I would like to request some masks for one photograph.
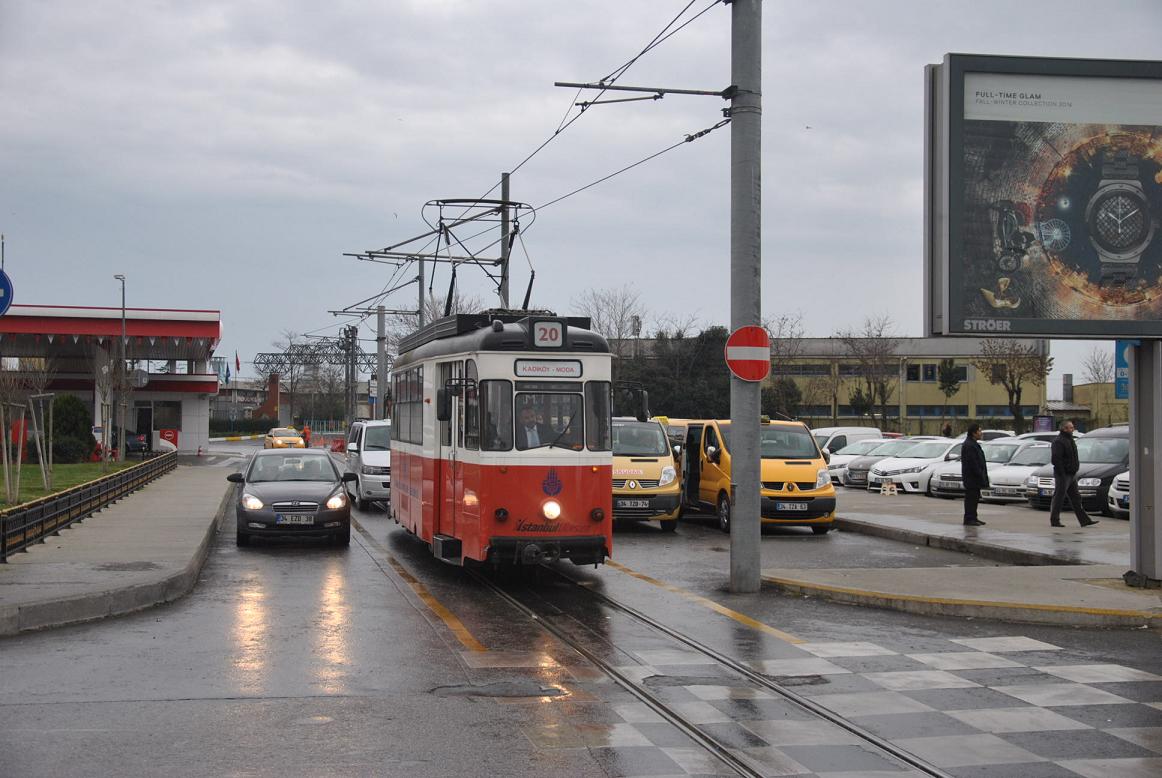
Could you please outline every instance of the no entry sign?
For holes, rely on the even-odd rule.
[[[725,357],[728,368],[737,377],[745,381],[758,382],[764,380],[770,372],[770,339],[766,330],[759,326],[745,326],[737,329],[728,337],[725,347]]]

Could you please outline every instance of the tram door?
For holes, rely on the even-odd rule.
[[[451,408],[451,420],[439,422],[437,431],[438,449],[436,461],[437,471],[433,480],[436,491],[434,498],[436,513],[435,533],[456,537],[456,508],[459,502],[457,493],[459,489],[458,436],[452,433],[458,428],[462,411],[461,400],[453,393]],[[437,387],[444,388],[449,380],[462,378],[462,362],[448,362],[439,364]]]

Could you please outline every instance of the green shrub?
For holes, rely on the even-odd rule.
[[[55,397],[53,403],[53,427],[54,437],[58,439],[72,438],[79,441],[92,438],[93,417],[91,408],[76,396],[68,394],[63,394]]]
[[[70,464],[75,463],[88,462],[95,448],[95,442],[90,432],[86,438],[66,437],[56,437],[53,446],[53,459],[54,463]],[[35,457],[35,446],[30,448],[30,458]]]

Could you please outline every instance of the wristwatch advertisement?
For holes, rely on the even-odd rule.
[[[1086,209],[1086,223],[1089,229],[1089,238],[1100,259],[1100,285],[1126,288],[1132,285],[1138,274],[1141,257],[1151,242],[1155,231],[1155,222],[1139,176],[1139,163],[1123,148],[1113,153],[1112,160],[1102,166],[1102,178]]]

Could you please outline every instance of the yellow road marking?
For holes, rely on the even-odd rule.
[[[806,642],[802,639],[726,607],[708,598],[693,593],[676,586],[635,571],[625,566],[607,559],[605,565],[643,581],[676,594],[734,620],[744,625],[792,644],[800,644]]]
[[[359,522],[352,518],[352,524],[368,542],[380,552],[392,568],[410,587],[419,599],[438,617],[443,621],[465,648],[475,652],[487,652],[488,648],[478,641],[458,618],[447,608],[417,579],[369,533]]]
[[[1098,608],[1078,606],[1020,603],[935,597],[881,592],[824,584],[811,583],[797,580],[763,576],[763,581],[777,585],[784,586],[807,592],[814,590],[818,591],[930,604],[962,606],[993,607],[1001,609],[1028,610],[1096,615],[1125,616],[1150,620],[1162,618],[1162,612]]]

